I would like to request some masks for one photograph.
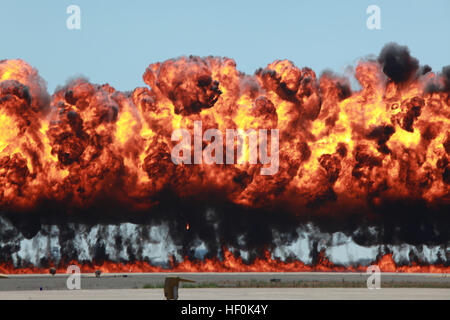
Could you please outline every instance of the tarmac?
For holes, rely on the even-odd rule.
[[[404,288],[388,288],[374,289],[370,290],[365,288],[188,288],[181,288],[179,291],[179,300],[412,300],[450,300],[450,289]],[[164,300],[163,289],[99,289],[97,290],[68,290],[0,291],[0,300]]]
[[[369,274],[361,273],[315,272],[254,273],[168,273],[155,273],[101,274],[99,278],[92,274],[81,274],[81,290],[67,290],[67,281],[69,274],[57,274],[53,276],[49,274],[8,275],[0,278],[0,300],[11,299],[65,300],[90,299],[135,299],[156,300],[163,299],[163,288],[151,289],[142,289],[145,287],[162,286],[166,277],[180,277],[196,281],[198,284],[213,283],[224,285],[228,288],[180,288],[179,293],[180,299],[196,300],[201,299],[225,300],[258,299],[266,300],[277,299],[287,300],[292,299],[440,299],[450,299],[450,289],[432,288],[383,288],[383,282],[434,283],[450,283],[450,274],[404,273],[381,273],[381,289],[353,288],[243,288],[232,288],[241,282],[258,281],[278,283],[297,281],[312,281],[355,282],[366,283]]]
[[[81,289],[138,289],[147,286],[162,286],[166,277],[180,277],[196,281],[197,284],[208,283],[218,283],[227,286],[232,286],[241,282],[256,281],[271,282],[316,281],[355,282],[366,283],[370,274],[362,273],[316,272],[282,272],[278,273],[266,272],[256,273],[252,272],[208,273],[168,273],[114,273],[102,274],[98,277],[91,273],[85,274],[81,274]],[[41,290],[67,290],[67,274],[57,274],[53,276],[49,274],[26,274],[24,275],[7,275],[7,278],[0,278],[0,291]],[[440,283],[445,282],[450,284],[450,274],[422,273],[381,273],[381,282],[391,282]]]

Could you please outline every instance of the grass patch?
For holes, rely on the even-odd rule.
[[[164,288],[164,285],[162,284],[145,284],[143,287],[143,289],[155,289]]]
[[[182,285],[181,288],[221,288],[220,284],[219,283],[209,282],[202,282],[198,283],[187,283]]]

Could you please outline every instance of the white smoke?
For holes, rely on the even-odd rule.
[[[426,263],[432,264],[438,261],[447,261],[450,247],[446,246],[432,246],[422,245],[417,247],[409,244],[395,245],[381,245],[363,246],[356,244],[352,237],[339,232],[330,234],[322,232],[310,223],[305,226],[297,229],[297,237],[291,241],[285,241],[285,235],[278,233],[274,231],[274,243],[275,247],[272,251],[272,257],[284,260],[293,258],[307,264],[311,264],[313,251],[324,249],[326,257],[334,264],[346,266],[353,265],[367,265],[376,260],[378,254],[387,250],[393,253],[394,262],[405,264],[411,262],[411,257],[415,257]],[[154,265],[163,266],[168,266],[172,256],[179,262],[184,258],[179,254],[181,249],[170,237],[169,227],[166,223],[150,226],[146,226],[130,223],[124,223],[116,225],[98,225],[91,227],[85,225],[70,223],[66,228],[74,233],[73,238],[69,241],[71,250],[75,252],[78,261],[91,261],[99,244],[103,245],[107,258],[112,261],[128,261],[132,259],[147,261]],[[11,261],[17,266],[23,266],[27,264],[39,266],[43,258],[58,264],[63,258],[63,253],[67,248],[68,243],[60,243],[62,230],[56,226],[43,225],[40,231],[31,239],[27,239],[7,220],[0,216],[0,227],[2,238],[0,245],[1,259]],[[203,259],[208,252],[208,245],[198,239],[193,244],[194,258]],[[234,252],[238,252],[245,262],[250,255],[246,250],[236,248],[229,248]],[[239,245],[244,242],[243,238],[238,240]]]

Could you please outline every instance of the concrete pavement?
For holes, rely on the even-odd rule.
[[[318,299],[323,300],[407,300],[413,299],[434,300],[450,300],[450,289],[402,288],[382,288],[378,290],[371,290],[364,288],[189,288],[179,289],[179,300],[314,300]],[[163,293],[163,289],[102,289],[98,290],[78,290],[8,291],[0,291],[0,300],[129,300],[164,300]]]
[[[140,273],[118,274],[103,274],[98,278],[93,274],[81,274],[81,289],[135,289],[142,288],[146,285],[159,286],[163,284],[165,277],[169,276],[174,277],[178,276],[196,281],[198,283],[215,283],[227,286],[231,286],[240,282],[260,281],[265,282],[293,282],[301,281],[310,282],[312,281],[357,282],[365,284],[369,275],[365,273],[293,272],[276,273],[255,273],[251,272],[247,273]],[[54,277],[49,274],[32,274],[30,275],[8,275],[8,278],[0,278],[0,291],[38,290],[42,287],[45,290],[67,290],[66,283],[68,274],[56,274]],[[381,282],[438,283],[443,283],[450,284],[450,274],[401,273],[381,273]]]

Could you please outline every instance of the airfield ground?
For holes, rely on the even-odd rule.
[[[40,299],[44,300],[53,299],[147,299],[158,300],[164,298],[162,289],[165,277],[179,277],[197,281],[192,284],[182,284],[179,293],[179,298],[192,300],[203,299],[230,299],[234,300],[257,299],[267,300],[276,299],[450,299],[450,274],[381,273],[381,290],[368,290],[366,284],[369,274],[363,273],[318,273],[302,272],[300,273],[140,273],[118,274],[101,274],[99,278],[92,274],[81,274],[81,290],[68,290],[66,284],[68,274],[56,274],[9,275],[5,278],[0,278],[0,300],[11,299]]]

